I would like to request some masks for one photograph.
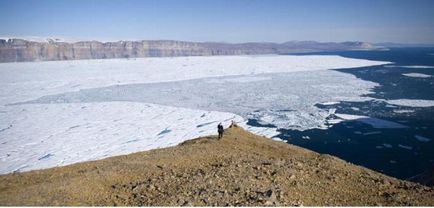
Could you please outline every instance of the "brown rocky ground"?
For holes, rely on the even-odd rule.
[[[223,139],[218,140],[213,136],[195,139],[174,147],[143,152],[96,161],[81,163],[63,167],[0,176],[0,205],[164,205],[199,205],[203,206],[216,205],[242,205],[246,206],[257,205],[381,205],[434,205],[434,192],[432,188],[392,178],[365,168],[353,165],[329,155],[323,155],[298,147],[251,134],[240,128],[227,129]]]

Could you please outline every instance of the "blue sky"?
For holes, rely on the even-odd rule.
[[[409,43],[434,43],[434,0],[276,0],[92,0],[0,0],[0,36],[50,36],[74,38],[108,40],[129,39],[169,39],[195,41],[207,41],[240,42],[259,41],[282,42],[293,40],[340,41],[394,42]]]

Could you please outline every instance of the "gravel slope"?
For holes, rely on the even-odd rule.
[[[203,206],[218,205],[242,205],[246,206],[259,205],[330,205],[423,205],[434,206],[434,189],[410,182],[401,181],[361,167],[353,165],[329,155],[322,155],[302,148],[254,135],[239,128],[228,128],[222,140],[217,140],[215,136],[206,137],[188,141],[175,147],[154,150],[56,168],[0,176],[0,205],[128,205],[199,205]]]

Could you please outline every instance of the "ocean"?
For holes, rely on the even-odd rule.
[[[321,153],[333,155],[349,162],[369,168],[401,179],[405,179],[427,170],[434,166],[434,107],[406,106],[394,105],[374,100],[362,102],[341,102],[329,105],[318,104],[317,107],[324,109],[336,109],[336,113],[368,116],[398,123],[407,128],[378,129],[357,120],[351,120],[338,123],[327,129],[313,129],[302,131],[280,129],[280,137],[292,144],[307,148]],[[375,98],[389,100],[411,99],[424,100],[434,100],[434,48],[392,48],[386,51],[352,51],[313,53],[308,55],[337,55],[345,57],[395,62],[390,65],[375,66],[350,69],[337,69],[336,71],[351,74],[361,79],[380,84],[373,89],[373,93],[365,96]]]

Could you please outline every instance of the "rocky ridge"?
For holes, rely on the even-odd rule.
[[[4,175],[0,176],[0,205],[45,205],[136,206],[216,206],[297,206],[301,205],[330,206],[342,205],[351,206],[381,205],[408,206],[421,205],[434,206],[434,189],[407,181],[402,181],[362,167],[351,164],[329,155],[323,155],[292,145],[251,134],[238,127],[227,129],[221,141],[215,135],[187,141],[175,147],[154,150],[109,158],[103,160],[80,163],[63,167]]]

